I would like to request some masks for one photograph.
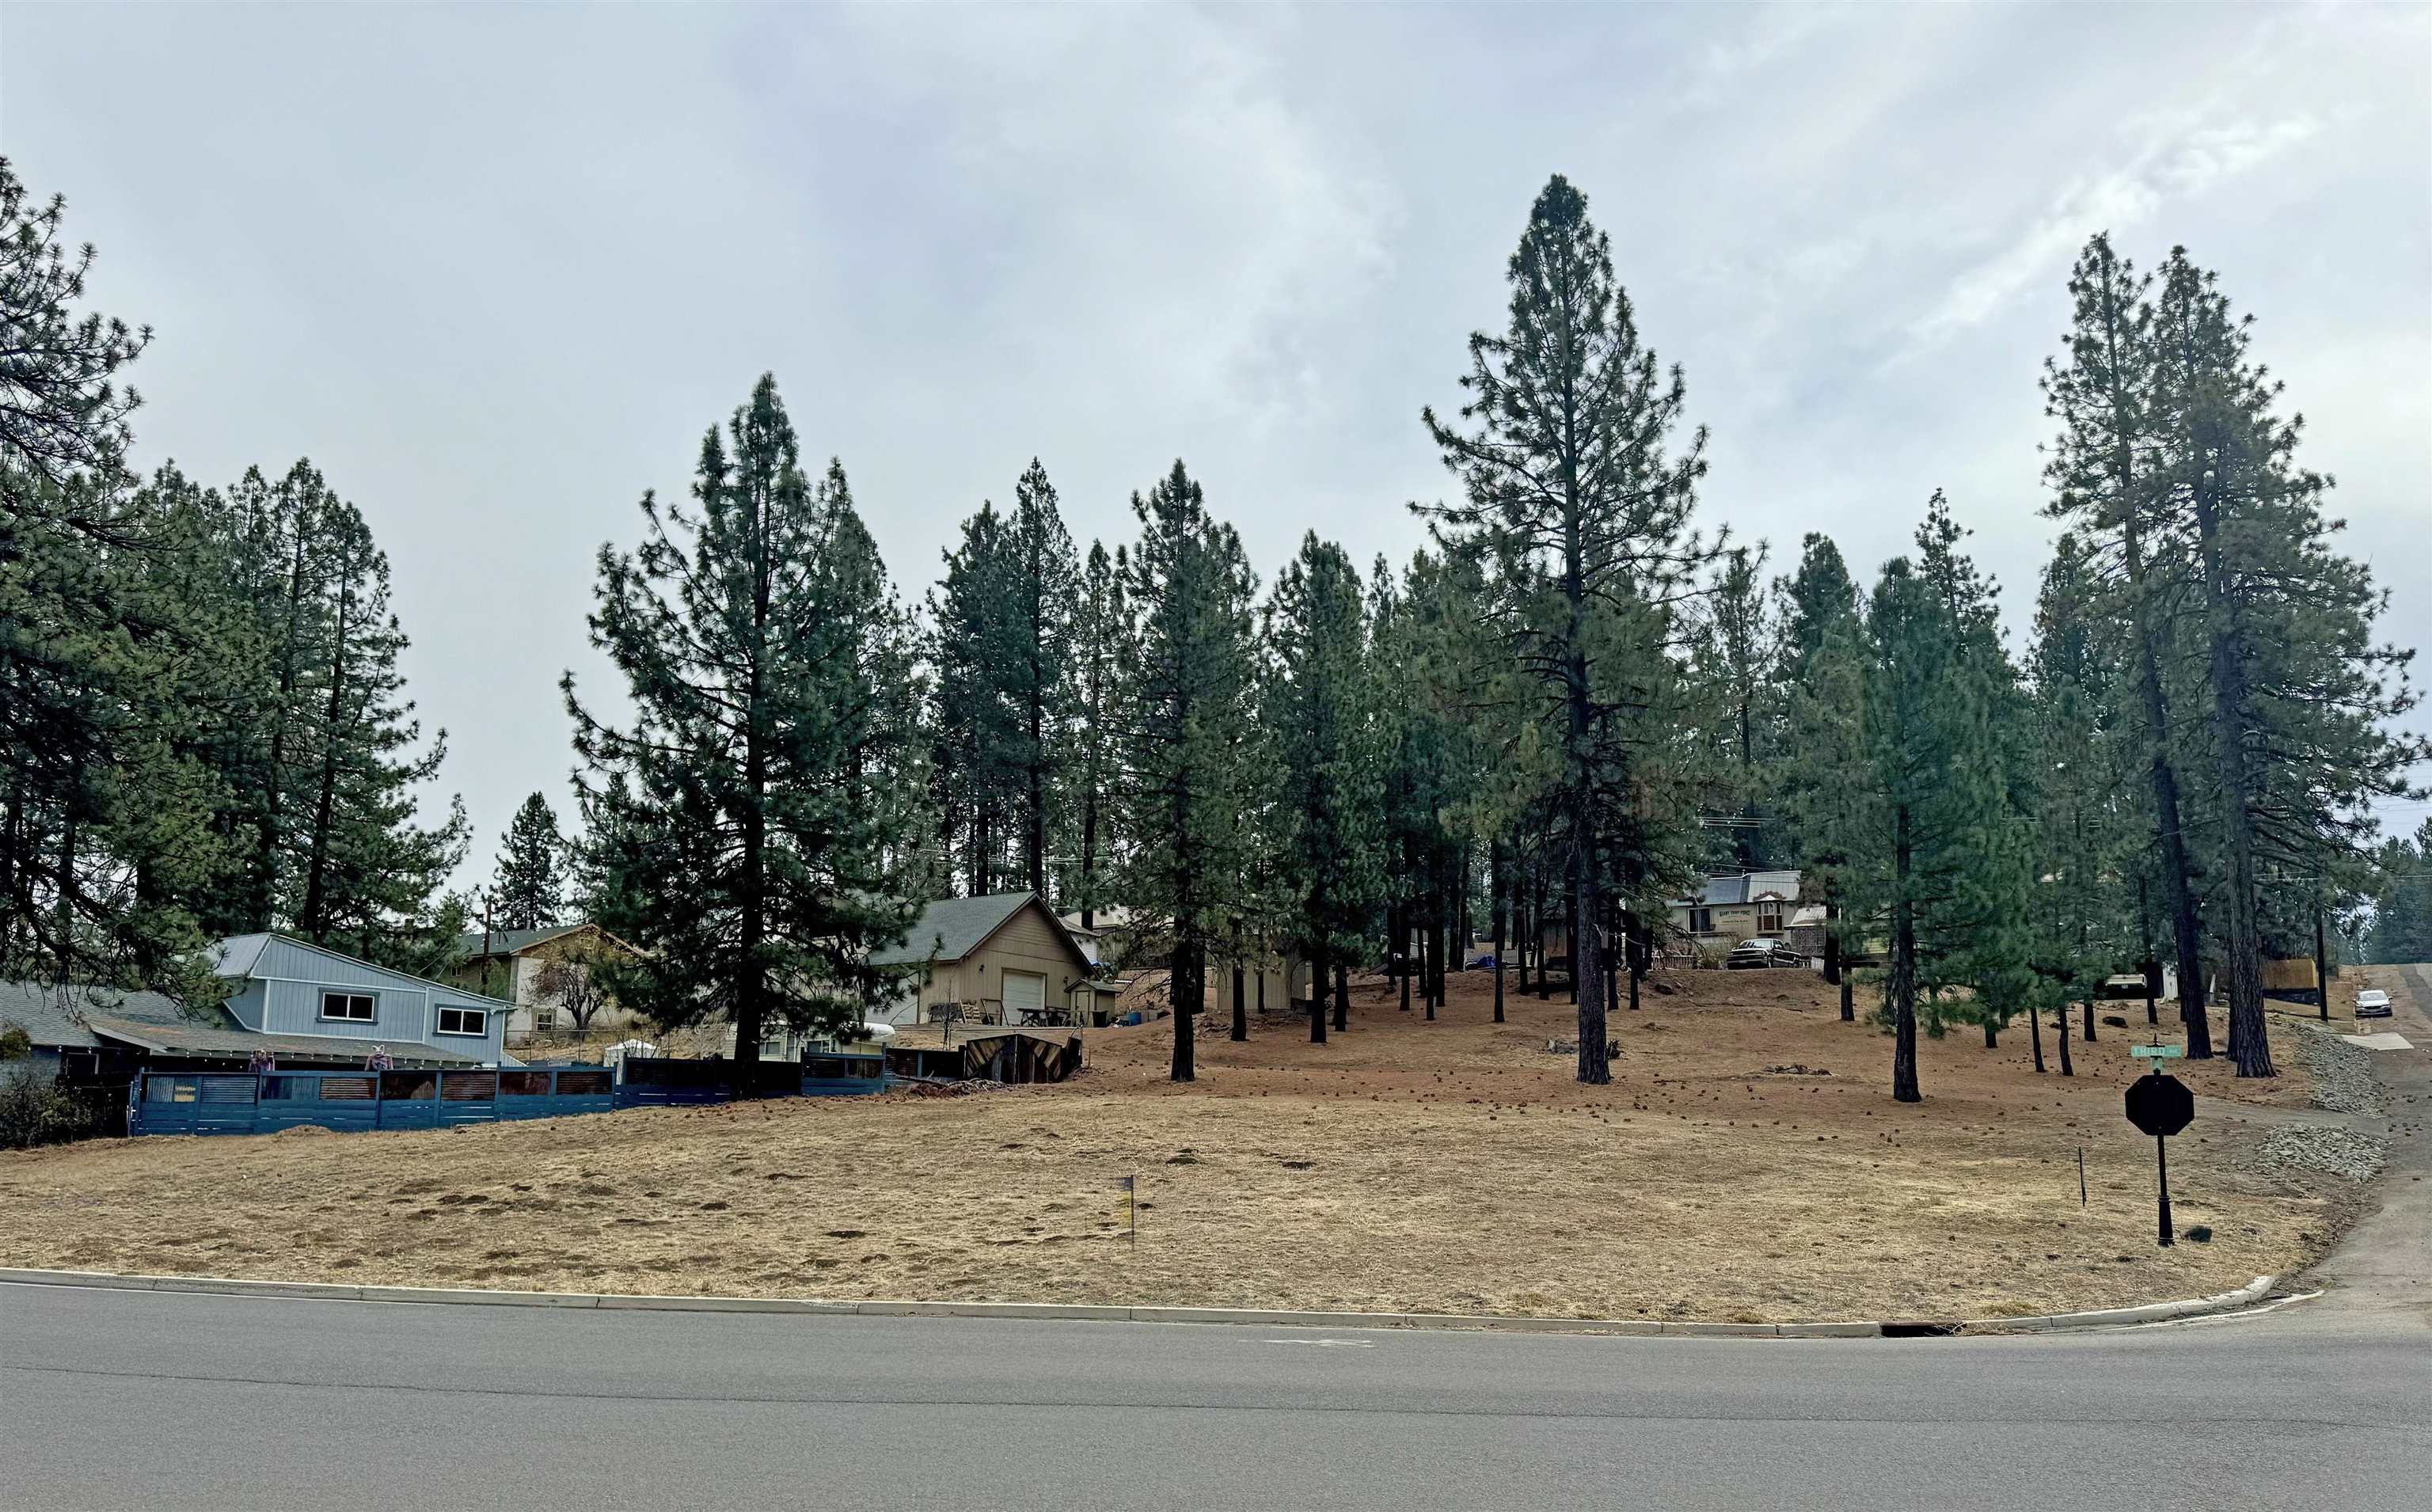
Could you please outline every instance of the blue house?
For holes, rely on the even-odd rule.
[[[282,1055],[326,1045],[332,1058],[355,1058],[383,1047],[398,1064],[518,1065],[504,1051],[504,1036],[513,1004],[471,991],[363,962],[331,949],[276,932],[232,936],[216,946],[215,973],[233,985],[224,1012],[242,1028],[275,1043],[266,1047]]]

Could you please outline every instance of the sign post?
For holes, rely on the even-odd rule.
[[[1127,1175],[1119,1179],[1127,1215],[1130,1249],[1137,1252],[1137,1217],[1136,1176]]]
[[[2125,1098],[2126,1115],[2134,1126],[2156,1138],[2158,1244],[2163,1248],[2173,1245],[2173,1230],[2168,1188],[2166,1138],[2186,1129],[2194,1115],[2192,1094],[2185,1084],[2162,1070],[2162,1061],[2185,1055],[2182,1047],[2156,1044],[2131,1048],[2132,1056],[2150,1062],[2150,1073],[2131,1084]]]

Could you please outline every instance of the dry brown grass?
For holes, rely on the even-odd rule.
[[[2010,1315],[2218,1292],[2319,1255],[2340,1222],[2341,1192],[2249,1174],[2242,1163],[2263,1126],[2209,1115],[2177,1143],[2172,1167],[2178,1222],[2211,1226],[2213,1243],[2154,1246],[2152,1149],[2120,1117],[2129,1032],[2076,1046],[2076,1078],[2033,1074],[2023,1032],[1988,1052],[1974,1030],[1923,1045],[1923,1105],[1889,1100],[1889,1040],[1868,1024],[1840,1024],[1823,987],[1802,973],[1709,973],[1685,978],[1613,1022],[1622,1049],[1612,1086],[1581,1088],[1545,1042],[1572,1027],[1570,1007],[1515,998],[1508,1025],[1487,1023],[1485,978],[1462,979],[1442,1021],[1396,1012],[1382,983],[1355,984],[1354,1029],[1316,1048],[1297,1022],[1263,1021],[1246,1045],[1202,1039],[1198,1083],[1164,1081],[1171,1024],[1092,1033],[1087,1075],[1067,1086],[656,1111],[444,1132],[118,1141],[0,1157],[0,1263],[144,1271],[609,1291],[1114,1302],[1703,1319]],[[2274,1025],[2282,1079],[2241,1085],[2220,1062],[2187,1070],[2200,1094],[2302,1108],[2308,1091],[2294,1027]],[[1140,1245],[1124,1243],[1115,1177],[1140,1177]],[[2076,1151],[2084,1147],[2091,1205],[2079,1207]]]

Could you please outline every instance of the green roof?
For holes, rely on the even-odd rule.
[[[870,960],[872,966],[898,966],[957,961],[972,952],[1023,907],[1037,900],[1037,894],[1024,890],[970,898],[951,899],[928,903],[903,943],[872,951]],[[1053,927],[1071,944],[1069,932],[1042,905]],[[1087,963],[1087,955],[1072,944],[1075,956]]]

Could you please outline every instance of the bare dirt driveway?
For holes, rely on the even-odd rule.
[[[1828,990],[1805,972],[1676,975],[1613,1020],[1614,1083],[1583,1088],[1547,1041],[1573,1032],[1571,1007],[1514,997],[1509,1024],[1489,1022],[1489,978],[1462,975],[1441,1019],[1398,1012],[1384,983],[1355,983],[1352,1028],[1315,1047],[1297,1019],[1260,1019],[1243,1045],[1205,1025],[1196,1084],[1164,1081],[1170,1023],[1091,1033],[1089,1072],[1070,1084],[940,1097],[798,1100],[432,1132],[120,1141],[0,1156],[0,1265],[593,1291],[1215,1304],[1760,1321],[1844,1317],[1995,1317],[2212,1294],[2322,1256],[2358,1201],[2356,1181],[2267,1152],[2267,1140],[2315,1116],[2305,1026],[2274,1019],[2277,1081],[2238,1083],[2221,1061],[2185,1068],[2206,1111],[2171,1151],[2176,1219],[2209,1241],[2155,1246],[2153,1149],[2120,1114],[2143,1011],[2074,1045],[2075,1077],[2033,1071],[2023,1025],[1987,1050],[1973,1028],[1922,1046],[1923,1104],[1896,1105],[1886,1093],[1890,1041],[1871,1023],[1839,1023]],[[1117,1179],[1140,1183],[1139,1247],[1127,1239]]]

